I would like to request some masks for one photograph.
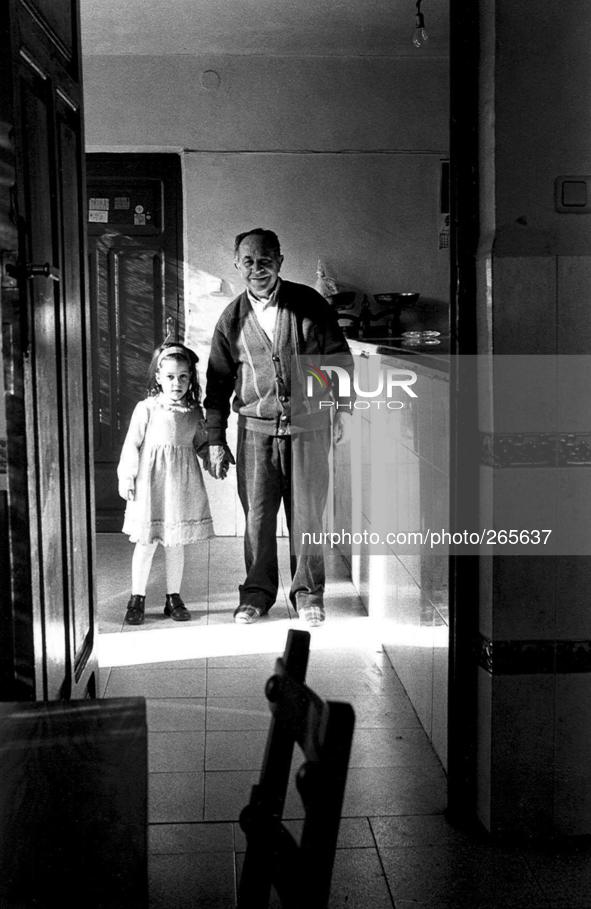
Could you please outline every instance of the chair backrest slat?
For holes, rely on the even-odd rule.
[[[323,909],[327,906],[354,727],[354,711],[350,704],[325,702],[304,684],[309,652],[310,636],[308,632],[289,630],[285,655],[276,661],[275,673],[265,687],[272,715],[259,783],[253,787],[249,805],[242,812],[240,821],[247,838],[247,847],[239,888],[238,909],[267,909],[273,885],[284,909]],[[303,751],[304,761],[296,776],[296,785],[304,806],[305,817],[299,844],[283,825],[282,819],[295,743]]]

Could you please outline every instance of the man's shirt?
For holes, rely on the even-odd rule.
[[[277,315],[277,297],[282,280],[278,278],[271,294],[268,299],[259,299],[247,288],[247,296],[260,325],[272,344],[274,339],[274,334]]]

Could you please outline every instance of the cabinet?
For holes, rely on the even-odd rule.
[[[449,384],[446,358],[423,359],[395,354],[370,342],[351,341],[359,387],[367,392],[378,388],[380,371],[386,377],[388,369],[416,372],[415,398],[399,388],[389,399],[386,393],[357,400],[351,443],[334,449],[334,530],[348,530],[353,538],[340,548],[351,569],[352,579],[372,619],[380,622],[384,646],[443,765],[447,755],[447,689],[449,622],[448,613],[448,556],[440,546],[434,551],[417,536],[449,528]]]

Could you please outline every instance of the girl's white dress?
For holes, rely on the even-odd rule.
[[[207,452],[207,439],[203,412],[198,405],[191,407],[180,404],[163,403],[159,395],[139,402],[134,409],[118,466],[118,480],[135,481],[135,500],[127,502],[123,530],[130,537],[130,541],[145,544],[158,542],[165,546],[172,546],[200,541],[214,536],[213,525],[207,495],[196,451]]]

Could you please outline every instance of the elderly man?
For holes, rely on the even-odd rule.
[[[238,414],[237,470],[238,491],[246,520],[244,545],[246,573],[234,619],[237,623],[251,624],[269,611],[276,599],[278,584],[276,525],[279,508],[283,500],[290,535],[292,583],[289,598],[300,616],[310,627],[322,624],[325,618],[323,599],[325,576],[321,546],[302,545],[302,532],[319,531],[327,496],[330,437],[330,408],[335,411],[333,431],[336,443],[346,436],[351,415],[351,401],[325,396],[324,407],[297,416],[296,389],[292,389],[292,357],[299,361],[339,355],[350,372],[353,361],[336,317],[323,297],[310,287],[280,279],[279,274],[283,261],[278,238],[274,232],[257,228],[236,236],[234,262],[247,288],[222,312],[214,331],[208,367],[205,402],[212,476],[223,478],[233,460],[225,436],[230,404]]]

